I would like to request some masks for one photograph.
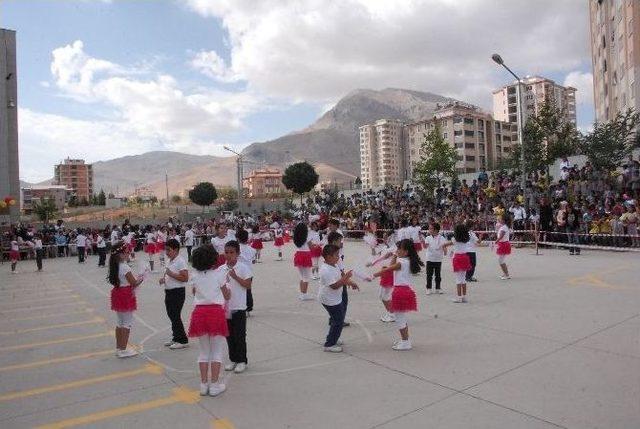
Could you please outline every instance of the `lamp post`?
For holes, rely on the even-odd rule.
[[[525,160],[524,153],[524,149],[523,128],[524,124],[522,103],[521,84],[521,80],[504,62],[502,58],[499,54],[495,53],[491,57],[494,62],[504,67],[517,81],[517,89],[516,93],[518,110],[517,122],[518,132],[518,138],[520,145],[520,165],[522,174],[521,175],[521,186],[523,194],[525,198],[525,206],[528,206],[528,201],[525,196],[526,186]]]
[[[237,180],[238,198],[237,196],[238,202],[238,207],[241,215],[242,213],[243,192],[242,185],[243,174],[242,159],[242,155],[239,153],[233,150],[227,146],[223,146],[224,149],[237,155],[236,161],[237,163]]]

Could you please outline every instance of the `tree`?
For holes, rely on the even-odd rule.
[[[98,195],[97,200],[97,204],[101,206],[105,206],[106,204],[106,198],[105,193],[103,189],[101,189]]]
[[[76,195],[72,195],[69,199],[67,204],[68,204],[69,207],[77,207],[78,205],[78,200]]]
[[[217,192],[215,187],[212,183],[208,182],[201,182],[196,185],[189,192],[189,197],[192,202],[197,205],[202,206],[204,213],[204,207],[212,204],[218,197]]]
[[[54,201],[48,198],[46,198],[38,203],[37,202],[33,204],[33,211],[38,217],[41,221],[45,222],[54,217],[57,212],[57,208]]]
[[[458,154],[456,149],[452,147],[443,139],[441,128],[437,124],[425,137],[420,149],[420,159],[415,165],[413,174],[415,183],[429,196],[433,196],[434,189],[441,187],[442,180],[448,179],[453,182],[457,176],[456,165]]]
[[[176,194],[176,195],[171,196],[170,201],[174,204],[180,204],[182,203],[182,199],[181,196]]]
[[[636,142],[636,134],[635,129],[640,123],[640,114],[636,113],[633,109],[629,109],[624,113],[618,113],[614,119],[608,122],[594,124],[594,130],[583,137],[580,143],[581,154],[585,154],[595,169],[600,170],[611,171],[616,169],[626,157],[631,154]]]
[[[232,211],[238,208],[238,194],[237,189],[229,187],[225,187],[220,189],[218,195],[219,199],[224,200],[222,208],[225,211]]]
[[[302,195],[307,192],[311,191],[318,182],[319,177],[312,165],[306,162],[300,162],[290,165],[285,171],[282,180],[282,182],[288,190],[300,195],[300,200],[302,205]]]

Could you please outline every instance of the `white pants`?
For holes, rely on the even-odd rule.
[[[133,320],[133,312],[116,312],[117,317],[117,321],[116,325],[117,327],[131,329]]]
[[[199,337],[200,354],[198,358],[198,363],[213,362],[222,362],[223,349],[223,345],[226,341],[224,336],[218,335],[214,336],[208,335],[203,336]]]
[[[393,287],[382,287],[381,285],[379,293],[379,297],[381,300],[386,302],[391,301],[392,297],[392,293]]]
[[[464,271],[455,271],[454,273],[455,277],[456,285],[461,284],[466,284],[466,272]]]
[[[300,278],[301,281],[305,282],[309,282],[311,275],[311,267],[297,267],[299,272]]]
[[[407,327],[408,318],[407,317],[407,313],[405,312],[396,312],[394,313],[395,317],[395,323],[398,330],[403,329]]]

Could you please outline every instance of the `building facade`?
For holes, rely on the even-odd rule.
[[[277,169],[272,169],[266,168],[264,169],[253,170],[249,176],[243,179],[243,188],[248,198],[264,198],[272,196],[281,195],[287,192],[286,188],[282,182],[283,173]]]
[[[46,185],[44,186],[37,186],[23,187],[21,190],[21,208],[25,214],[29,214],[33,211],[34,204],[38,204],[47,199],[53,201],[58,211],[63,211],[68,198],[72,191],[63,185]]]
[[[636,0],[593,0],[589,2],[590,14],[590,37],[592,57],[594,102],[597,123],[611,120],[619,113],[631,108],[640,111],[640,3]]]
[[[18,202],[20,198],[19,163],[18,138],[18,117],[16,50],[16,35],[15,31],[0,28],[0,73],[2,77],[0,85],[0,200],[10,196]],[[16,204],[0,210],[0,222],[14,222],[19,219],[20,211],[20,204]]]
[[[367,189],[378,187],[401,185],[407,179],[405,165],[405,153],[403,139],[405,125],[402,121],[389,119],[381,119],[370,125],[360,126],[359,132],[362,188]]]
[[[93,170],[91,164],[85,164],[84,160],[80,159],[74,159],[66,158],[62,163],[55,166],[54,171],[54,184],[59,185],[63,185],[72,190],[72,196],[75,196],[79,202],[83,200],[89,201],[94,192],[93,185]]]

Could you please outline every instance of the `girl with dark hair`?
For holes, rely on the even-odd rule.
[[[320,235],[318,232],[318,225],[316,221],[310,223],[310,227],[308,233],[308,242],[310,243],[310,247],[312,262],[312,279],[317,280],[319,279],[319,260],[322,255],[322,248]]]
[[[471,269],[471,264],[469,256],[467,253],[468,243],[470,239],[469,231],[463,222],[454,227],[454,235],[453,239],[443,244],[442,248],[445,249],[453,245],[453,253],[452,264],[456,280],[457,292],[457,296],[451,300],[456,303],[463,303],[467,302],[466,291],[466,272]]]
[[[142,276],[135,277],[131,269],[127,263],[129,255],[129,248],[123,241],[117,241],[111,250],[109,262],[109,274],[108,278],[109,282],[113,287],[111,291],[111,309],[116,312],[117,318],[117,322],[115,330],[116,346],[116,356],[119,358],[125,358],[137,355],[137,351],[129,349],[127,347],[130,332],[133,320],[133,313],[137,308],[137,302],[135,293],[135,289],[141,284],[143,280]]]
[[[151,272],[154,272],[154,265],[155,261],[154,256],[158,251],[156,244],[156,236],[151,225],[147,225],[146,229],[145,238],[145,243],[144,249],[145,253],[147,253],[149,261],[149,265]]]
[[[500,277],[501,280],[507,280],[511,278],[508,269],[506,262],[506,256],[511,254],[510,234],[511,228],[511,217],[505,213],[502,221],[497,226],[496,253],[498,257],[498,262],[503,273]]]
[[[279,223],[276,221],[269,226],[273,230],[274,236],[274,245],[278,251],[278,259],[276,260],[283,261],[282,252],[282,246],[284,246],[283,231]]]
[[[295,226],[293,240],[297,249],[294,256],[294,265],[298,270],[300,277],[300,281],[299,285],[300,291],[299,300],[313,300],[314,298],[308,292],[308,285],[311,273],[311,269],[313,265],[312,260],[312,256],[309,245],[308,234],[308,228],[302,221]]]
[[[414,247],[411,239],[403,239],[397,243],[397,248],[395,262],[375,273],[373,277],[380,277],[389,271],[393,272],[393,289],[391,299],[391,309],[395,316],[395,321],[401,336],[401,340],[395,342],[392,348],[398,351],[410,350],[412,347],[409,337],[409,332],[406,312],[417,311],[417,300],[415,292],[411,285],[411,275],[419,273],[423,264]]]
[[[255,262],[260,263],[260,259],[261,251],[263,248],[262,234],[260,230],[258,225],[254,225],[252,229],[251,236],[251,247],[256,251]]]

